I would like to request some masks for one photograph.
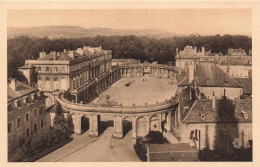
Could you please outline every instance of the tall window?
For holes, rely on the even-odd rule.
[[[41,89],[42,87],[42,80],[40,79],[38,79],[37,86],[38,84],[38,89]]]
[[[62,67],[62,72],[65,72],[65,67]]]
[[[59,88],[58,83],[58,78],[55,78],[54,81],[54,90],[57,90]]]
[[[25,121],[28,122],[29,122],[29,113],[26,113],[25,117]]]
[[[37,133],[37,123],[35,123],[34,126],[34,133]]]
[[[8,132],[9,134],[12,130],[12,123],[8,123]]]
[[[58,68],[56,67],[54,67],[54,72],[58,72]]]
[[[222,129],[222,141],[227,141],[228,137],[228,130],[226,129]]]
[[[37,117],[37,110],[35,110],[37,109],[33,110],[34,114],[34,117]]]
[[[46,67],[46,72],[49,72],[50,70],[50,68],[48,67]]]
[[[46,90],[50,90],[50,80],[51,79],[47,78],[45,80],[45,86]]]
[[[28,127],[26,130],[26,137],[29,137],[30,133],[30,131]]]
[[[42,118],[41,121],[40,127],[43,128],[44,124],[44,120]]]
[[[44,109],[42,105],[40,108],[40,113],[41,115],[44,111]]]
[[[41,67],[37,67],[37,70],[38,72],[41,71]]]
[[[22,126],[21,125],[22,117],[19,117],[17,120],[17,126],[18,128]]]

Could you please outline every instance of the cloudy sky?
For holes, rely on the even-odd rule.
[[[173,32],[180,34],[187,35],[194,33],[198,33],[202,35],[225,34],[234,34],[251,35],[252,24],[251,11],[250,9],[100,9],[96,10],[92,9],[84,9],[80,10],[72,9],[69,10],[65,9],[63,10],[8,10],[7,15],[7,21],[8,27],[21,27],[44,26],[79,26],[87,28],[97,27],[121,29],[158,29]]]

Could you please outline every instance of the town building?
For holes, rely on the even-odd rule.
[[[35,60],[25,60],[25,66],[19,68],[29,81],[36,81],[37,88],[42,91],[49,97],[46,100],[46,107],[53,105],[55,100],[60,92],[69,90],[74,97],[74,101],[78,102],[83,100],[86,101],[93,98],[95,95],[93,92],[97,90],[98,88],[92,84],[88,84],[91,82],[98,82],[98,86],[100,87],[108,83],[111,77],[112,73],[112,52],[109,50],[104,50],[100,47],[93,47],[85,46],[82,48],[78,48],[77,50],[58,52],[54,51],[47,54],[44,52],[39,52],[39,57]],[[34,68],[37,74],[37,79],[30,79],[34,77],[33,72]],[[105,77],[104,75],[109,75],[109,77]],[[31,68],[24,68],[29,67]]]
[[[250,152],[252,149],[252,99],[247,97],[242,99],[240,95],[250,93],[250,87],[245,82],[250,78],[234,79],[213,62],[201,62],[189,65],[189,69],[182,79],[179,80],[179,104],[177,114],[174,114],[173,122],[173,134],[183,143],[189,143],[193,142],[196,147],[200,150],[218,150],[223,151],[226,153],[231,153],[237,150],[246,150]]]
[[[222,69],[226,72],[233,77],[240,78],[252,78],[252,52],[250,49],[248,55],[245,50],[240,48],[238,49],[234,49],[232,48],[228,49],[228,54],[226,55],[222,55],[222,53],[211,53],[210,51],[206,52],[204,47],[202,47],[201,51],[198,51],[196,47],[188,46],[186,46],[182,51],[178,52],[178,48],[176,49],[176,53],[175,57],[176,61],[176,67],[182,69],[187,69],[189,64],[193,64],[200,61],[205,61],[214,62]]]
[[[24,139],[25,139],[36,133],[44,128],[49,126],[50,121],[50,117],[48,113],[46,113],[45,106],[45,101],[46,97],[36,88],[32,87],[13,78],[9,78],[8,81],[8,87],[7,91],[8,99],[8,123],[8,152],[10,153],[22,144]]]
[[[180,92],[188,86],[189,86],[193,81],[200,93],[200,96],[204,97],[208,99],[211,99],[213,93],[214,93],[216,98],[220,99],[224,96],[230,99],[233,99],[238,98],[243,94],[243,90],[242,85],[228,74],[225,72],[217,65],[213,62],[198,62],[200,63],[190,64],[189,63],[188,70],[183,76],[183,77],[178,79],[179,81],[178,85],[179,91]]]

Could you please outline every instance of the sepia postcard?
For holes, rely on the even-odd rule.
[[[101,165],[122,166],[156,165],[160,166],[177,165],[213,165],[229,166],[234,165],[257,165],[259,128],[257,108],[258,88],[258,61],[257,56],[260,52],[259,43],[260,5],[259,1],[211,1],[142,1],[78,1],[53,2],[35,1],[30,2],[4,1],[1,4],[1,42],[1,125],[1,166],[39,166],[52,165],[57,166],[80,165]],[[112,164],[107,162],[121,162]]]

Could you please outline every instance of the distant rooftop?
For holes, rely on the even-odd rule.
[[[65,50],[63,52],[59,52],[53,51],[47,54],[45,53],[47,52],[40,52],[39,54],[39,58],[36,60],[56,60],[63,61],[70,60],[74,58],[83,57],[91,58],[101,54],[105,54],[110,53],[112,52],[108,50],[104,50],[100,47],[94,47],[84,46],[83,48],[79,48],[76,50],[69,51]]]
[[[199,86],[208,87],[242,87],[242,85],[240,84],[233,78],[228,74],[226,73],[219,67],[214,63],[212,62],[200,62],[195,64],[195,68],[194,70],[195,74],[194,75],[194,79],[195,83]],[[178,78],[179,81],[178,86],[188,86],[189,84],[189,73],[186,73],[186,74],[181,77],[183,78]]]

